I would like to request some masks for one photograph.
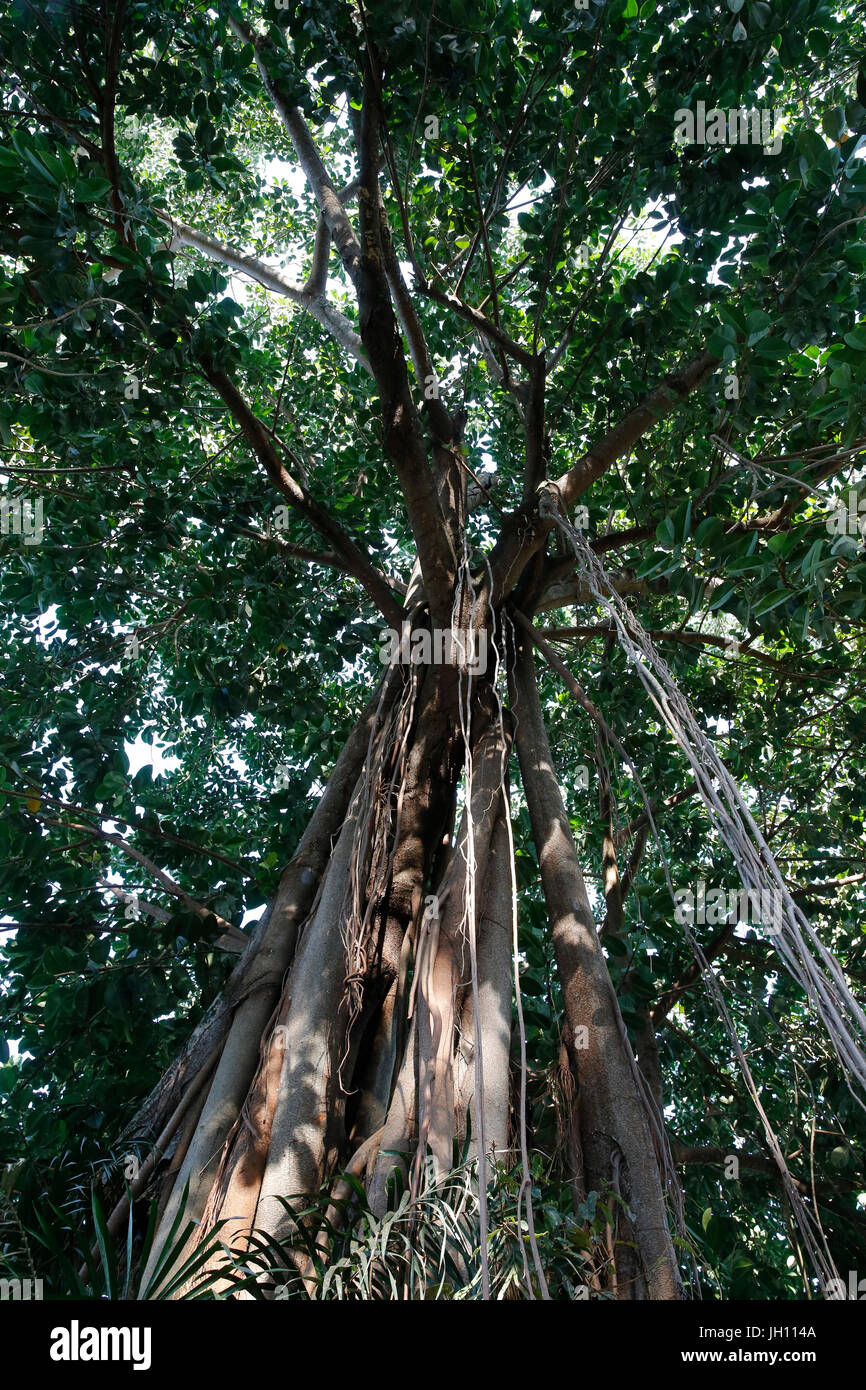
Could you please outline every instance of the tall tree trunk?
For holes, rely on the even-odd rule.
[[[146,1104],[139,1130],[159,1122],[195,1080],[204,1056],[215,1068],[198,1121],[182,1157],[163,1175],[162,1214],[148,1275],[179,1212],[201,1224],[191,1246],[218,1220],[226,1220],[222,1239],[242,1253],[254,1229],[283,1241],[292,1232],[292,1199],[319,1192],[341,1167],[365,1176],[371,1210],[381,1216],[387,1207],[389,1177],[397,1166],[420,1195],[430,1169],[439,1179],[451,1172],[455,1141],[477,1160],[483,1186],[489,1157],[507,1158],[511,1137],[511,1023],[514,989],[512,926],[513,891],[507,775],[512,720],[496,698],[492,677],[471,679],[450,666],[421,668],[392,666],[346,746],[266,920],[232,978],[224,1001],[210,1011],[184,1056]],[[625,1297],[672,1298],[680,1291],[655,1152],[634,1065],[597,935],[551,764],[531,655],[519,652],[512,691],[520,766],[539,858],[565,1006],[570,1062],[579,1085],[573,1152],[583,1154],[578,1190],[596,1191],[612,1208],[610,1267],[594,1284]],[[463,810],[459,830],[453,824],[462,772]],[[298,1261],[307,1280],[312,1266]]]
[[[616,1232],[611,1275],[619,1298],[673,1299],[683,1295],[668,1225],[659,1166],[636,1066],[598,936],[554,768],[539,698],[531,648],[526,640],[518,639],[513,679],[517,750],[539,861],[565,1009],[568,1042],[578,1085],[577,1101],[584,1185],[613,1203]],[[625,1203],[634,1219],[617,1202]]]

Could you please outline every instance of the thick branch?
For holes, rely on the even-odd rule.
[[[266,59],[268,55],[276,57],[269,40],[255,33],[247,24],[229,15],[228,24],[240,39],[254,48],[256,64],[264,86],[291,141],[311,191],[316,199],[347,273],[356,288],[360,271],[361,247],[339,194],[324,166],[311,134],[299,109],[287,99],[270,73]]]
[[[586,582],[573,574],[564,577],[553,574],[546,584],[540,597],[533,606],[533,612],[538,613],[559,608],[595,602],[593,596]],[[615,592],[621,596],[633,595],[644,598],[657,590],[647,579],[637,577],[628,571],[610,573],[608,577]],[[545,635],[554,636],[562,631],[577,631],[574,629],[550,629],[545,631]]]
[[[565,506],[570,507],[613,463],[631,450],[638,439],[693,391],[720,365],[720,359],[704,351],[684,367],[670,374],[651,392],[613,429],[600,440],[566,473],[558,479],[557,486]]]
[[[317,225],[311,268],[301,293],[315,298],[324,296],[327,280],[328,262],[331,244],[330,229],[324,216],[320,214]]]
[[[43,824],[61,829],[71,829],[85,833],[102,842],[113,845],[144,868],[171,895],[181,901],[185,908],[205,923],[212,918],[225,934],[216,944],[228,939],[230,951],[241,944],[244,950],[249,941],[237,928],[211,909],[206,907],[194,899],[148,857],[121,837],[85,823],[57,820],[40,814],[39,819]],[[29,795],[6,788],[6,794],[18,797]]]
[[[609,742],[618,750],[625,760],[629,762],[628,755],[621,741],[553,648],[543,639],[525,615],[518,610],[514,610],[513,615],[517,627],[533,644],[551,667],[560,675],[570,692],[582,707],[590,716]]]
[[[324,243],[324,264],[319,263],[314,252],[314,265],[306,285],[300,288],[280,270],[272,268],[258,258],[250,256],[166,214],[159,213],[160,218],[171,230],[174,243],[196,249],[216,261],[228,266],[237,273],[252,278],[270,291],[285,297],[302,308],[326,328],[338,343],[344,348],[370,373],[371,369],[366,357],[361,339],[348,318],[324,298],[324,282],[330,233],[325,226],[326,244],[317,233],[317,249],[319,256]]]
[[[270,74],[266,58],[273,53],[270,43],[235,18],[228,17],[233,31],[254,48],[261,79],[291,140],[309,186],[319,206],[346,271],[358,295],[361,338],[382,398],[383,434],[385,449],[397,469],[418,553],[431,612],[437,626],[450,627],[451,598],[457,566],[428,459],[420,423],[409,388],[409,380],[384,268],[379,211],[379,128],[375,84],[369,60],[365,57],[365,94],[359,154],[360,170],[360,221],[363,246],[356,235],[337,190],[327,172],[309,128],[298,108],[290,103]]]
[[[396,601],[389,585],[377,572],[364,554],[323,507],[319,504],[291,477],[278,457],[273,441],[265,426],[252,411],[232,381],[207,358],[201,357],[201,362],[205,375],[227,405],[275,487],[287,500],[340,554],[348,570],[363,586],[388,621],[399,628],[403,610]]]
[[[418,288],[431,300],[450,310],[470,324],[485,338],[494,343],[509,357],[530,369],[535,361],[533,353],[518,343],[488,319],[477,309],[466,303],[451,292],[440,290],[422,279]],[[416,277],[419,274],[416,266]]]
[[[115,227],[118,238],[123,243],[126,239],[123,223],[123,205],[119,190],[120,170],[115,141],[115,101],[120,64],[122,31],[126,0],[117,0],[113,15],[109,18],[109,7],[106,3],[105,68],[105,84],[99,99],[103,159],[107,178],[111,184],[112,205],[115,213]]]
[[[674,1162],[679,1165],[724,1166],[733,1156],[737,1161],[740,1169],[766,1174],[778,1181],[778,1166],[774,1158],[744,1152],[732,1146],[728,1150],[718,1147],[698,1146],[687,1144],[671,1136],[671,1148]],[[819,1197],[861,1192],[864,1182],[860,1179],[849,1180],[822,1180],[815,1183],[814,1191]],[[813,1197],[813,1182],[791,1176],[791,1182],[803,1196]]]
[[[280,553],[286,557],[338,569],[341,573],[354,574],[344,557],[332,552],[319,552],[306,547],[285,541],[279,534],[269,535],[253,529],[239,526],[236,533],[276,547]],[[396,596],[406,596],[407,585],[374,566],[374,570],[392,590]]]
[[[360,328],[381,396],[384,446],[397,471],[417,549],[431,613],[437,626],[450,627],[453,586],[456,575],[456,559],[428,458],[417,411],[412,400],[405,357],[401,345],[384,268],[378,175],[379,128],[373,75],[367,59],[364,104],[360,135],[360,222],[363,241],[363,257],[355,278],[358,294]]]
[[[454,435],[454,424],[445,406],[438,396],[438,384],[423,329],[414,304],[405,283],[393,244],[393,240],[383,200],[379,197],[380,232],[383,266],[397,315],[408,345],[418,384],[424,394],[426,409],[436,437],[444,443],[450,442]],[[428,390],[435,387],[436,393],[428,398]]]
[[[703,382],[719,364],[719,360],[705,351],[685,367],[671,374],[632,411],[554,484],[566,509],[621,457],[632,449],[637,440]],[[555,523],[553,517],[540,517],[525,507],[509,516],[491,556],[494,590],[498,598],[506,597],[521,575],[529,558],[541,548]]]
[[[525,416],[526,459],[523,492],[523,505],[528,507],[535,499],[538,487],[546,477],[545,437],[545,402],[546,368],[543,356],[535,357],[530,371]]]

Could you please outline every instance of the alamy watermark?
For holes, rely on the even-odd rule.
[[[110,1327],[80,1326],[78,1319],[72,1319],[69,1327],[58,1326],[52,1329],[49,1356],[52,1361],[118,1361],[131,1362],[134,1370],[148,1370],[151,1365],[151,1346],[152,1332],[149,1327]]]
[[[413,632],[411,622],[403,622],[400,633],[395,629],[382,629],[379,634],[382,644],[379,650],[379,659],[382,664],[419,665],[447,665],[456,667],[472,675],[482,676],[486,673],[488,651],[486,631],[417,628]]]
[[[696,892],[691,889],[677,889],[674,893],[675,919],[678,924],[701,924],[720,925],[732,919],[761,929],[765,935],[778,935],[782,929],[782,896],[778,889],[751,890],[744,888],[728,890],[721,887],[707,887],[706,880],[699,879]]]
[[[43,1297],[43,1280],[26,1278],[10,1277],[12,1278],[0,1278],[0,1301],[41,1301]]]
[[[40,544],[44,535],[43,518],[43,501],[41,497],[34,500],[28,498],[10,497],[3,495],[0,499],[0,534],[22,536],[25,546]]]
[[[763,147],[765,154],[776,155],[781,151],[782,137],[775,133],[775,117],[772,108],[749,109],[740,107],[725,111],[719,108],[711,108],[708,112],[705,101],[698,101],[696,111],[680,107],[674,114],[675,123],[674,140],[680,144],[730,146],[750,144]]]
[[[827,519],[826,525],[828,534],[835,536],[859,536],[866,539],[866,496],[859,499],[855,489],[850,489],[848,493],[847,506],[841,501]]]
[[[859,1278],[859,1271],[849,1270],[847,1283],[839,1277],[831,1279],[822,1285],[825,1298],[832,1301],[845,1300],[866,1301],[866,1278]]]

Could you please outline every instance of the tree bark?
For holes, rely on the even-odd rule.
[[[617,1298],[677,1299],[683,1293],[669,1230],[658,1163],[636,1072],[636,1067],[600,943],[554,769],[540,703],[531,649],[527,640],[518,638],[514,666],[512,703],[516,719],[516,745],[540,867],[563,998],[574,1070],[578,1080],[578,1108],[585,1187],[608,1200],[616,1193],[634,1213],[634,1225],[620,1209],[613,1252]]]
[[[478,931],[478,1015],[482,1040],[483,1070],[483,1105],[485,1114],[487,1152],[500,1161],[506,1161],[509,1150],[511,1095],[510,1059],[513,1002],[512,897],[509,839],[504,818],[508,811],[507,802],[499,815],[491,838]],[[461,1012],[459,1055],[460,1071],[457,1088],[457,1120],[471,1125],[468,1158],[477,1157],[479,1137],[474,1118],[474,1104],[476,1089],[475,1051],[476,1013],[471,991],[466,991]]]

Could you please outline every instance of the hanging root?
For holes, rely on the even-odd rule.
[[[458,994],[472,978],[471,952],[475,953],[475,978],[477,983],[475,878],[485,879],[494,829],[503,812],[502,775],[507,752],[491,701],[477,705],[470,740],[470,779],[456,847],[437,890],[435,911],[427,915],[420,937],[416,965],[419,1026],[419,1140],[414,1169],[416,1189],[423,1171],[425,1149],[429,1144],[438,1178],[451,1168],[455,1124],[454,1061]],[[483,1145],[483,1132],[477,1136]],[[472,996],[477,999],[477,984]]]
[[[622,646],[655,707],[690,764],[710,821],[730,852],[752,901],[774,904],[770,937],[788,973],[800,984],[827,1030],[849,1085],[866,1089],[866,1017],[847,985],[841,967],[794,902],[773,856],[739,789],[701,728],[669,669],[634,613],[615,592],[592,549],[550,500],[546,508],[573,548],[589,591],[613,621]],[[825,1284],[838,1275],[818,1221],[806,1207],[788,1169],[782,1150],[762,1103],[716,976],[686,921],[683,931],[706,979],[718,1013],[730,1039],[747,1088],[759,1116],[798,1227],[818,1278]],[[635,775],[646,809],[646,816],[660,852],[668,888],[675,903],[676,897],[667,859],[653,819],[651,804],[623,747],[616,741]],[[520,622],[538,646],[542,645],[527,620]],[[553,662],[576,685],[564,666],[552,653]],[[580,690],[585,708],[589,704]]]
[[[350,1034],[354,1023],[360,1016],[364,1001],[364,988],[375,938],[374,918],[386,894],[393,865],[393,852],[398,838],[407,753],[416,718],[419,680],[418,668],[410,667],[411,677],[397,706],[392,710],[377,742],[370,745],[366,762],[356,850],[352,860],[350,882],[351,907],[342,931],[346,963],[345,989]]]
[[[731,853],[746,889],[761,903],[773,903],[773,923],[769,936],[789,974],[800,984],[824,1024],[847,1077],[866,1092],[866,1015],[850,991],[838,961],[822,942],[793,899],[771,851],[739,789],[697,720],[655,645],[635,615],[614,590],[595,555],[581,534],[556,512],[556,524],[570,540],[591,594],[614,622],[622,646],[654,706],[688,760],[712,824]]]
[[[490,1294],[487,1261],[487,1151],[504,1156],[508,1143],[512,968],[511,939],[513,887],[510,869],[512,859],[506,779],[510,731],[494,687],[461,670],[458,683],[458,713],[464,758],[465,806],[456,842],[443,859],[425,910],[417,916],[413,986],[410,1002],[411,1035],[387,1115],[368,1194],[373,1212],[384,1212],[389,1171],[411,1160],[411,1194],[418,1199],[428,1174],[435,1182],[452,1168],[454,1139],[464,1134],[463,1117],[471,1104],[473,1115],[471,1153],[477,1158],[481,1238],[482,1296]],[[473,630],[477,604],[465,553],[451,622],[455,631]]]

